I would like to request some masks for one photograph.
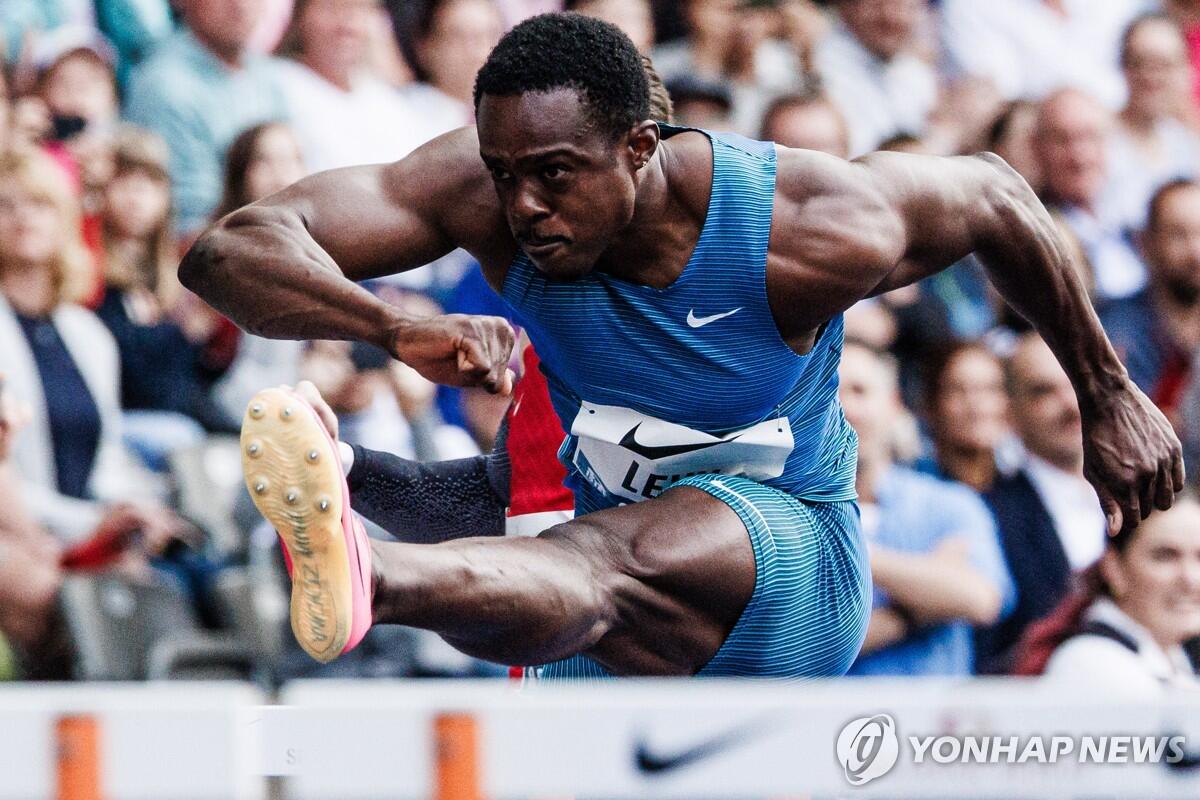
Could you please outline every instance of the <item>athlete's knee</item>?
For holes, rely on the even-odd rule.
[[[575,618],[580,629],[577,633],[593,643],[619,623],[621,586],[631,578],[623,569],[616,536],[603,525],[583,517],[553,527],[538,537],[559,550],[564,568],[554,587],[561,609]]]

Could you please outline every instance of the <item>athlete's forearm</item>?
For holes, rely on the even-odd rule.
[[[299,214],[285,208],[251,206],[234,213],[201,236],[185,256],[178,271],[182,283],[246,330],[265,337],[291,339],[352,339],[373,342],[390,350],[395,330],[405,322],[402,313],[345,277],[335,262],[310,236]]]
[[[1011,168],[997,159],[991,162],[999,177],[992,187],[988,231],[977,250],[990,278],[1004,299],[1031,323],[1048,344],[1071,379],[1084,412],[1098,405],[1106,395],[1128,386],[1127,374],[1101,326],[1081,279],[1080,268],[1058,227],[1030,188]]]

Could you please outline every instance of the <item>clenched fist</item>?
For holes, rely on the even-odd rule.
[[[515,376],[509,368],[509,361],[514,346],[515,334],[510,324],[504,318],[450,314],[406,322],[393,333],[390,349],[394,357],[413,368],[427,379],[445,385],[461,387],[482,387],[495,394],[507,395],[511,393]]]
[[[1110,536],[1135,527],[1154,509],[1167,510],[1173,503],[1175,495],[1184,489],[1184,469],[1180,443],[1166,418],[1136,386],[1129,382],[1125,389],[1106,396],[1093,412],[1084,415],[1085,475],[1097,492],[1108,520]]]

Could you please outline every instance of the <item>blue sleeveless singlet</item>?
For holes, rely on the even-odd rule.
[[[597,272],[573,281],[549,281],[521,251],[511,264],[501,294],[520,316],[542,361],[554,407],[568,435],[560,451],[577,504],[592,510],[654,497],[675,482],[694,474],[741,475],[810,502],[853,501],[857,440],[837,401],[837,369],[844,335],[841,314],[824,325],[811,352],[798,356],[782,339],[766,299],[766,261],[774,201],[776,158],[774,145],[732,135],[707,133],[714,153],[711,196],[702,233],[681,275],[666,289],[634,284]],[[687,130],[663,125],[665,138]]]

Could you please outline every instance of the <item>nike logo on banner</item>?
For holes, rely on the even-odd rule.
[[[703,317],[696,317],[693,309],[688,311],[687,324],[693,328],[699,328],[726,317],[733,315],[742,309],[742,306],[729,311],[709,316]]]
[[[775,725],[764,725],[762,720],[747,723],[705,740],[691,747],[666,754],[653,751],[642,736],[635,746],[634,758],[637,770],[646,775],[655,775],[681,768],[729,749],[746,744],[767,732]]]
[[[618,444],[623,447],[649,460],[656,460],[709,448],[721,444],[732,442],[741,436],[741,433],[729,439],[712,442],[664,446],[652,446],[639,443],[636,439],[636,433],[642,423],[639,422],[624,435]]]

